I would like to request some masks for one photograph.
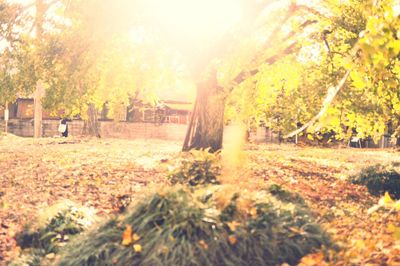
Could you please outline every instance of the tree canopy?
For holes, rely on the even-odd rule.
[[[113,113],[117,114],[118,106],[126,106],[131,98],[140,94],[151,102],[159,88],[166,90],[177,86],[191,88],[214,68],[225,108],[220,108],[226,121],[242,120],[248,124],[262,122],[271,128],[284,134],[297,129],[302,125],[311,133],[333,133],[337,139],[347,138],[356,132],[360,136],[378,138],[390,128],[390,133],[398,134],[400,109],[399,82],[400,69],[399,6],[395,0],[300,1],[216,1],[195,6],[174,1],[167,5],[154,1],[37,1],[30,5],[17,5],[2,0],[0,14],[2,48],[1,102],[13,100],[19,92],[31,93],[37,81],[42,80],[47,93],[43,105],[50,110],[64,109],[69,116],[84,112],[91,103],[99,108],[106,103],[110,104]],[[209,13],[209,20],[203,18],[205,12]],[[346,77],[341,87],[336,86]],[[224,15],[227,19],[217,19]]]

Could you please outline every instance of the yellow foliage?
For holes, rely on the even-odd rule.
[[[142,246],[140,244],[136,244],[134,245],[133,246],[133,250],[138,253],[142,252]]]
[[[379,201],[379,205],[387,207],[388,206],[389,206],[394,203],[393,199],[390,196],[388,192],[385,192],[384,198],[383,196]]]
[[[322,253],[318,253],[314,254],[310,254],[302,258],[299,264],[299,266],[319,266],[328,265],[324,260],[324,254]]]
[[[233,222],[228,222],[227,224],[229,228],[231,231],[235,231],[236,230],[238,226],[240,226],[241,223],[236,221],[231,221]]]

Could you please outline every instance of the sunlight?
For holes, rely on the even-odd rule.
[[[147,7],[152,9],[156,19],[158,21],[169,28],[186,34],[196,34],[208,35],[211,33],[220,33],[227,30],[240,20],[242,15],[241,0],[201,0],[173,0],[169,1],[159,0],[151,0],[146,2]]]

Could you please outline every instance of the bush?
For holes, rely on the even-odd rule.
[[[365,185],[370,193],[375,196],[380,196],[387,192],[395,199],[400,199],[400,163],[393,163],[384,165],[379,164],[361,169],[361,171],[354,175],[350,176],[350,181],[355,184]]]
[[[186,156],[178,160],[178,164],[169,176],[169,180],[170,180],[172,184],[187,184],[193,186],[208,184],[219,184],[217,178],[220,174],[221,170],[221,167],[219,163],[219,155],[210,153],[208,150],[193,150],[185,154]]]
[[[194,190],[178,185],[154,194],[126,213],[109,221],[90,233],[83,235],[67,246],[59,262],[62,266],[73,265],[275,265],[284,263],[295,264],[305,255],[324,246],[331,246],[331,241],[316,223],[304,205],[279,200],[266,190],[252,194],[247,192],[238,192],[235,188],[224,186],[205,187]]]
[[[91,210],[86,208],[81,207],[69,201],[65,201],[60,203],[53,205],[40,215],[32,226],[28,226],[23,232],[16,237],[18,245],[22,248],[33,248],[35,253],[43,253],[45,254],[58,252],[59,248],[67,243],[71,237],[78,234],[93,224],[96,220],[95,216]]]

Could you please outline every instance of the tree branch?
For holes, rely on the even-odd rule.
[[[265,63],[269,64],[273,64],[274,63],[284,56],[292,53],[297,49],[295,49],[298,44],[298,42],[296,41],[284,49],[284,50],[277,53],[271,56],[264,60],[261,64]],[[248,78],[253,76],[260,72],[259,71],[258,69],[253,69],[249,71],[242,70],[233,80],[236,84],[240,84],[241,83]],[[318,22],[319,21],[313,20],[308,20],[306,21],[300,25],[300,29],[305,29],[305,28]],[[281,41],[286,41],[290,39],[299,33],[296,31],[292,31]]]
[[[292,137],[302,132],[311,126],[321,118],[326,112],[333,101],[335,97],[342,88],[344,87],[345,83],[349,76],[352,70],[348,70],[339,83],[336,87],[332,87],[328,89],[328,93],[324,101],[321,109],[317,115],[313,117],[310,121],[305,124],[300,128],[284,136],[285,139]]]

